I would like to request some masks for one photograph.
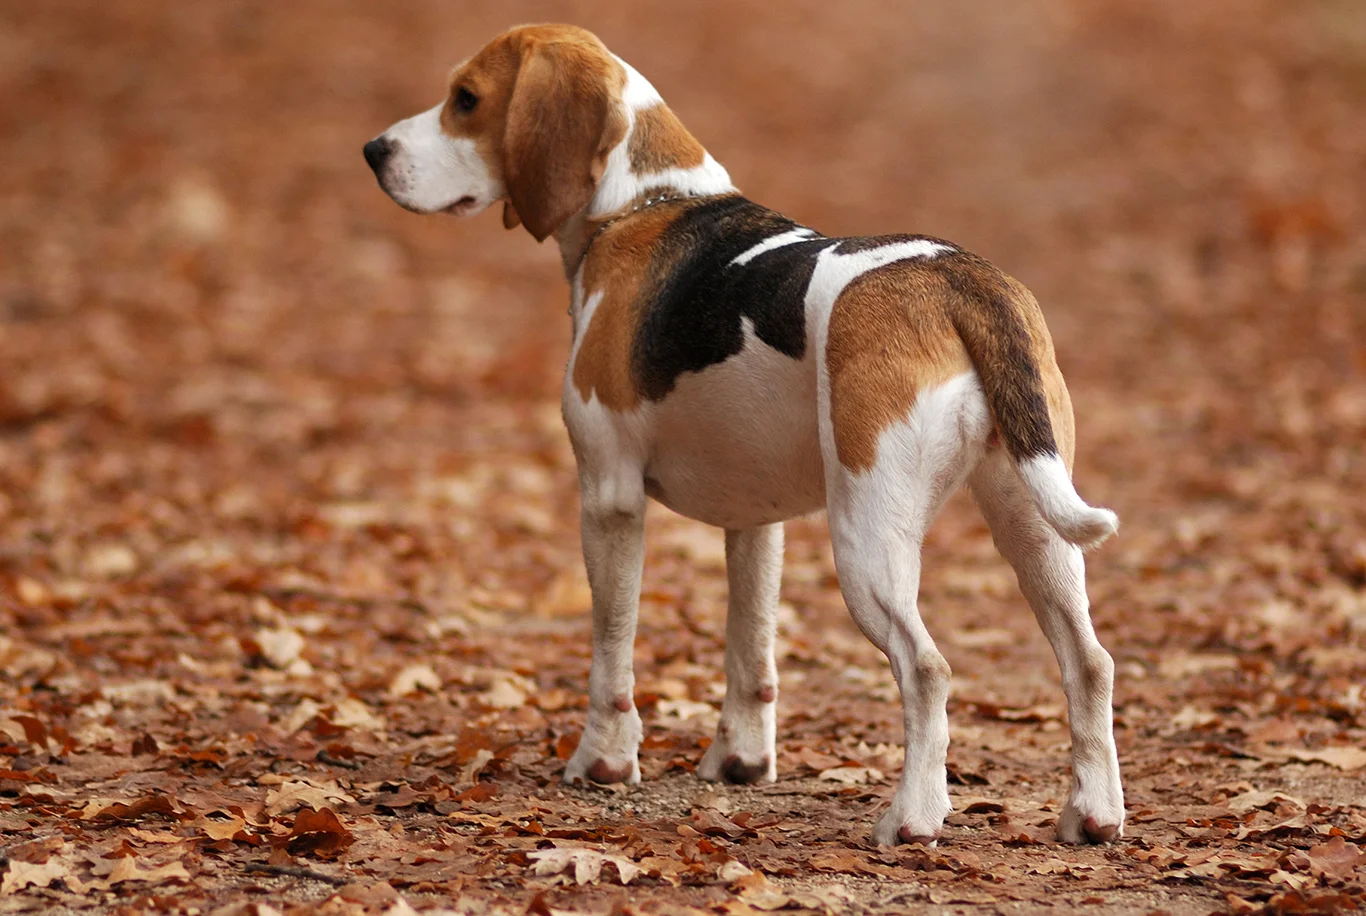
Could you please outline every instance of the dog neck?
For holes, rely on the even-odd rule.
[[[590,242],[601,226],[641,207],[641,202],[659,197],[672,198],[703,197],[736,192],[726,169],[711,156],[679,120],[652,85],[633,67],[617,58],[627,75],[620,96],[629,123],[626,134],[608,154],[594,195],[586,208],[555,231],[567,277],[571,280]]]

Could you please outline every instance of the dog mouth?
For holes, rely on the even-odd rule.
[[[475,197],[467,195],[460,198],[454,202],[443,208],[439,212],[457,216],[462,216],[471,214],[483,208]]]

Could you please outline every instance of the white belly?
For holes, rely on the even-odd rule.
[[[810,350],[801,362],[779,353],[756,338],[745,319],[745,346],[739,354],[700,372],[680,375],[673,390],[654,407],[646,468],[646,484],[649,495],[680,514],[720,527],[742,528],[779,521],[815,511],[824,507],[824,474],[818,435],[815,361]]]

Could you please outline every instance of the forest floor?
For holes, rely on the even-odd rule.
[[[690,913],[1333,912],[1366,906],[1366,124],[1366,15],[1349,0],[934,2],[705,0],[675,5],[409,0],[381,3],[0,2],[0,365],[0,913],[51,913]],[[465,222],[411,216],[381,195],[360,157],[364,140],[440,97],[445,69],[513,22],[567,18],[593,28],[654,82],[747,194],[829,234],[924,231],[981,252],[1030,285],[1043,303],[1078,410],[1078,489],[1123,518],[1120,536],[1088,559],[1094,620],[1117,665],[1116,729],[1129,809],[1124,839],[1103,848],[1059,846],[1052,833],[1068,784],[1066,720],[1056,663],[972,504],[955,497],[926,545],[922,612],[954,670],[949,760],[954,808],[939,849],[873,847],[869,829],[900,773],[900,708],[887,664],[847,620],[820,518],[789,524],[780,629],[779,781],[765,787],[709,785],[692,775],[720,710],[725,589],[721,534],[653,506],[636,662],[644,783],[630,788],[566,788],[558,779],[584,720],[590,644],[573,463],[557,410],[568,297],[555,252],[485,216]]]

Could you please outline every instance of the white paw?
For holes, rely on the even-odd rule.
[[[610,714],[606,728],[592,714],[577,748],[567,763],[563,778],[566,783],[581,782],[638,784],[641,780],[637,751],[643,731],[638,712],[632,708],[629,712]]]
[[[745,716],[734,715],[727,717],[724,711],[715,739],[699,762],[696,773],[700,778],[711,781],[724,781],[740,784],[776,781],[776,758],[772,703],[767,703]]]
[[[880,817],[873,829],[873,840],[881,845],[916,844],[932,848],[936,845],[942,830],[944,820],[951,808],[946,781],[935,786],[900,784],[887,811]]]
[[[1073,845],[1109,843],[1123,836],[1124,810],[1122,796],[1117,790],[1114,798],[1099,801],[1074,792],[1059,818],[1057,829],[1058,840]]]
[[[710,781],[725,781],[737,784],[749,784],[763,782],[772,782],[776,780],[776,763],[774,754],[748,755],[733,752],[727,743],[716,741],[707,749],[695,772],[700,778]]]
[[[588,782],[603,784],[621,783],[636,784],[642,782],[637,757],[633,754],[629,757],[604,757],[576,751],[567,763],[563,778],[565,783]]]
[[[936,847],[942,824],[932,827],[927,824],[916,825],[912,823],[905,823],[889,809],[876,823],[873,830],[873,839],[876,844],[887,846],[893,846],[901,844],[916,844],[931,848]]]

